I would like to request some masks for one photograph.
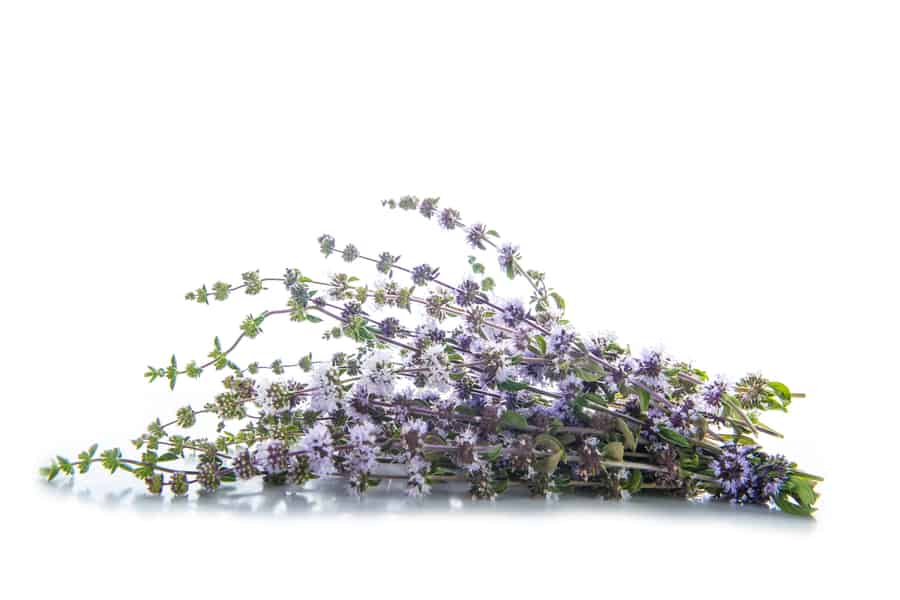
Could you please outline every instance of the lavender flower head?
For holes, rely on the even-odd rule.
[[[459,211],[449,208],[445,208],[440,214],[438,220],[440,226],[446,230],[454,230],[459,223],[460,217]]]
[[[502,319],[504,324],[510,327],[515,327],[522,323],[526,318],[527,314],[524,304],[519,298],[514,298],[505,301],[501,306],[502,310]]]
[[[467,278],[457,287],[455,297],[456,303],[462,307],[468,307],[480,301],[483,296],[479,283],[471,278]]]
[[[281,440],[274,439],[263,441],[254,448],[253,457],[253,465],[262,472],[269,474],[277,474],[286,471],[290,465],[290,454],[287,445]]]
[[[310,406],[312,410],[326,414],[330,413],[336,409],[343,398],[344,393],[342,388],[337,382],[339,378],[339,374],[337,370],[324,363],[316,369],[312,377],[310,384]]]
[[[482,250],[486,249],[485,243],[487,239],[487,231],[485,225],[478,223],[476,223],[469,226],[466,231],[466,242],[473,248]]]
[[[514,272],[516,262],[519,258],[519,247],[509,243],[505,243],[498,249],[498,262],[502,270],[508,274],[510,274]]]
[[[555,354],[562,354],[569,350],[571,346],[574,342],[577,336],[576,332],[571,328],[566,326],[558,325],[552,329],[548,344],[549,351]]]
[[[376,395],[384,397],[390,396],[394,390],[396,376],[392,353],[386,350],[376,350],[365,360],[362,366],[362,381],[370,392]]]
[[[729,383],[722,377],[718,377],[712,381],[705,383],[701,392],[701,397],[705,406],[714,411],[718,410],[721,407],[724,397],[730,393],[731,387]]]
[[[413,268],[411,272],[411,277],[414,283],[419,286],[426,286],[430,282],[437,278],[438,270],[433,268],[427,264],[422,264]]]
[[[297,450],[307,456],[311,471],[320,478],[336,473],[336,469],[333,460],[333,441],[331,433],[325,424],[318,423],[310,429],[298,444]]]

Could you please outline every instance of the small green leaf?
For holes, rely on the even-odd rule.
[[[616,420],[616,426],[619,432],[623,435],[625,447],[630,451],[635,451],[637,446],[637,440],[633,432],[624,419],[617,417]]]
[[[45,477],[49,481],[51,481],[59,474],[60,470],[59,466],[56,462],[52,462],[48,467],[44,467],[40,469],[41,476]]]
[[[660,437],[679,447],[690,448],[692,445],[690,440],[679,433],[669,428],[660,425],[659,432]]]
[[[554,291],[549,294],[553,298],[556,305],[559,310],[565,310],[566,306],[565,301],[561,295]]]
[[[497,384],[498,388],[504,391],[515,392],[526,389],[530,386],[526,383],[513,381],[511,380],[507,380]]]
[[[622,462],[624,459],[624,444],[621,442],[608,442],[604,449],[604,454],[606,458],[618,462]]]
[[[650,401],[650,394],[646,390],[638,388],[637,392],[639,399],[642,414],[648,412]]]
[[[526,418],[517,412],[511,410],[507,410],[503,414],[500,419],[498,427],[502,429],[525,431],[530,429]]]
[[[559,463],[565,455],[565,450],[562,444],[553,436],[549,434],[541,434],[535,438],[535,448],[539,450],[549,451],[550,455],[535,461],[534,466],[537,471],[546,474],[552,474],[556,469]]]
[[[114,473],[119,468],[123,466],[120,462],[121,452],[119,448],[115,448],[104,451],[101,455],[102,463],[103,467],[110,471],[110,473]]]
[[[780,382],[771,381],[767,384],[782,401],[782,411],[792,402],[792,394],[789,388],[784,384]]]
[[[541,335],[535,335],[534,340],[541,355],[545,355],[547,351],[547,342],[545,338]]]
[[[74,474],[74,467],[72,463],[64,457],[57,455],[57,462],[59,466],[59,470],[66,475],[70,475]]]
[[[773,499],[775,503],[783,512],[798,516],[811,516],[815,509],[810,506],[804,506],[798,503],[794,502],[792,496],[786,492],[782,492]]]
[[[629,477],[627,481],[623,486],[629,493],[634,494],[638,493],[640,491],[642,484],[642,472],[638,469],[631,469],[629,473]]]
[[[169,382],[170,389],[174,389],[175,384],[178,376],[178,370],[176,358],[174,354],[173,354],[170,361],[170,365],[166,368],[165,375]]]

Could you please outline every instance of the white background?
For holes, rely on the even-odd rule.
[[[276,591],[293,596],[547,597],[576,591],[586,595],[781,597],[839,591],[884,598],[896,526],[897,236],[900,20],[892,2],[348,3],[4,2],[0,11],[0,199],[2,203],[3,369],[2,587],[105,597],[227,593],[234,597]],[[326,231],[371,253],[392,249],[412,262],[440,263],[449,279],[463,273],[466,250],[460,236],[443,233],[421,219],[380,209],[379,199],[405,194],[438,195],[468,221],[482,220],[522,246],[527,266],[544,269],[569,302],[569,316],[585,331],[612,329],[633,346],[658,345],[713,372],[737,376],[755,369],[809,394],[773,424],[788,435],[776,448],[827,479],[815,522],[721,505],[504,500],[487,507],[439,493],[423,507],[403,501],[398,490],[357,505],[325,490],[294,497],[253,494],[234,501],[149,502],[126,478],[50,487],[37,481],[36,468],[59,451],[72,456],[92,442],[125,446],[154,416],[168,417],[182,404],[202,405],[216,381],[181,382],[175,392],[143,382],[144,365],[205,356],[214,334],[230,340],[243,316],[282,302],[277,292],[204,308],[180,300],[186,290],[252,269],[278,274],[289,265],[319,275],[340,267],[319,256],[314,238]],[[271,322],[261,338],[238,351],[238,360],[292,359],[318,347],[314,327]]]

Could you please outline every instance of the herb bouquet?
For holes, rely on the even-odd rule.
[[[406,197],[383,204],[436,220],[443,229],[462,232],[471,249],[496,253],[496,263],[508,279],[523,278],[532,289],[528,300],[497,298],[496,283],[476,256],[468,256],[472,277],[446,284],[432,265],[404,265],[390,252],[368,257],[352,244],[339,245],[330,234],[317,239],[323,255],[337,255],[347,263],[372,262],[382,279],[369,287],[350,274],[336,274],[326,281],[313,279],[290,267],[280,278],[261,277],[258,271],[244,273],[239,285],[219,281],[186,294],[188,299],[205,305],[239,292],[257,296],[270,285],[286,289],[287,303],[244,319],[238,339],[226,347],[216,338],[208,361],[150,367],[145,377],[174,385],[182,377],[196,378],[209,369],[226,372],[222,391],[201,408],[181,407],[170,422],[155,421],[133,441],[138,453],[129,459],[116,447],[98,453],[96,444],[73,460],[59,456],[41,472],[48,478],[86,472],[97,462],[111,472],[126,471],[140,479],[152,493],[186,494],[192,486],[211,493],[225,482],[261,477],[268,483],[301,485],[314,478],[341,477],[352,494],[363,494],[386,478],[404,479],[409,496],[422,496],[444,481],[466,481],[474,498],[493,499],[510,486],[526,486],[533,494],[586,493],[614,499],[647,492],[691,497],[707,493],[739,503],[773,504],[789,514],[811,515],[818,496],[814,489],[820,478],[802,471],[782,456],[765,453],[756,440],[761,435],[781,436],[760,420],[765,411],[786,411],[795,396],[786,385],[752,374],[736,381],[708,377],[704,371],[651,349],[636,355],[610,335],[581,335],[564,317],[565,301],[540,272],[524,268],[518,247],[502,242],[497,232],[481,224],[464,225],[458,210],[438,208],[438,199]],[[355,350],[317,358],[307,355],[297,362],[237,364],[231,354],[242,340],[259,337],[264,324],[281,316],[298,323],[325,324],[324,339],[352,339]],[[218,425],[206,436],[187,435],[199,419],[210,418]]]

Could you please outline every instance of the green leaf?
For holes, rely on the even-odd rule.
[[[574,371],[577,376],[584,381],[591,382],[595,382],[600,381],[601,378],[599,374],[592,372],[586,370],[581,368],[575,368]]]
[[[640,491],[642,484],[642,472],[638,469],[631,469],[629,473],[629,477],[627,481],[623,486],[629,493],[634,494],[638,493]]]
[[[156,368],[152,366],[148,366],[147,372],[145,372],[144,377],[147,378],[150,383],[154,382],[157,379],[165,375],[165,369]]]
[[[472,270],[476,274],[483,274],[485,271],[485,266],[477,261],[477,257],[473,256],[469,256],[468,261],[471,266]]]
[[[48,467],[44,467],[40,469],[41,476],[45,477],[48,481],[52,481],[56,477],[60,471],[60,469],[56,462],[52,462]]]
[[[240,328],[244,336],[251,339],[255,338],[263,332],[261,326],[266,317],[266,313],[265,312],[255,318],[252,314],[247,316],[241,324]]]
[[[503,429],[523,431],[528,431],[530,428],[526,418],[517,412],[511,410],[507,410],[503,414],[500,419],[498,427],[502,430]]]
[[[782,492],[773,499],[775,503],[783,512],[798,516],[811,516],[815,509],[810,506],[804,506],[793,501],[792,500],[792,496],[786,492]]]
[[[503,391],[514,392],[526,389],[530,386],[526,383],[508,380],[497,384],[497,387]]]
[[[650,402],[650,396],[649,392],[643,389],[638,388],[637,391],[639,398],[641,410],[642,413],[646,413],[648,411]]]
[[[165,375],[169,382],[169,386],[173,391],[177,378],[178,374],[178,370],[176,358],[174,354],[173,354],[170,361],[170,365],[166,368]]]
[[[565,301],[561,295],[554,291],[549,294],[553,298],[556,305],[559,310],[565,310],[566,306]]]
[[[579,395],[575,400],[585,402],[596,404],[602,406],[606,406],[608,403],[606,398],[595,393],[590,392]]]
[[[604,449],[604,454],[606,458],[618,462],[622,462],[624,459],[624,444],[621,442],[608,442]]]
[[[186,373],[189,378],[199,378],[202,373],[202,368],[197,365],[196,361],[191,361],[186,367]]]
[[[110,473],[114,473],[119,468],[123,466],[120,462],[121,452],[119,448],[115,448],[104,451],[101,455],[102,463],[103,467],[110,471]]]
[[[623,435],[625,447],[630,451],[635,451],[637,446],[637,440],[631,429],[623,418],[616,417],[616,426],[619,432]]]
[[[732,441],[738,444],[747,445],[757,445],[756,440],[747,436],[743,435],[721,434],[720,437],[725,441]]]
[[[690,440],[679,433],[669,428],[660,425],[659,432],[660,437],[679,447],[690,448],[692,445]]]
[[[814,504],[818,498],[818,496],[814,491],[808,480],[791,477],[789,489],[791,494],[803,505],[810,506]]]
[[[482,453],[482,457],[489,462],[493,462],[497,460],[502,454],[502,447],[498,447],[490,451]]]
[[[96,443],[91,446],[86,451],[79,453],[78,458],[79,458],[78,467],[79,473],[87,473],[92,463],[93,456],[94,456],[98,447]]]
[[[780,382],[771,381],[767,384],[782,401],[782,411],[792,402],[792,395],[790,389],[784,384]]]
[[[534,340],[541,355],[545,355],[547,351],[547,342],[545,338],[541,335],[535,335]]]
[[[565,456],[565,450],[562,444],[553,436],[549,434],[541,434],[535,438],[535,448],[539,450],[549,451],[551,454],[534,462],[535,469],[539,472],[547,474],[552,474],[556,469],[560,461]]]
[[[64,457],[57,455],[57,462],[59,466],[59,470],[66,475],[70,475],[74,474],[74,467],[72,463]]]

